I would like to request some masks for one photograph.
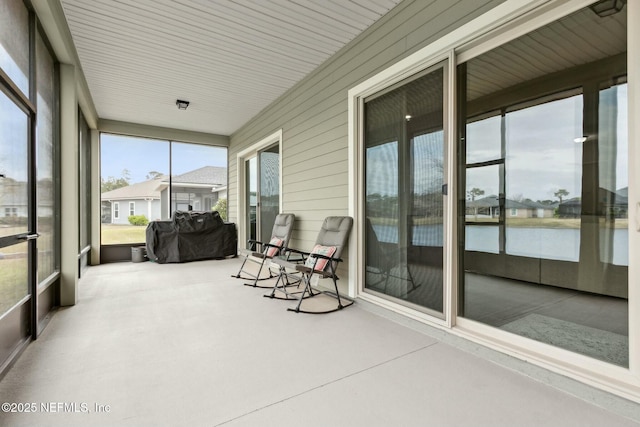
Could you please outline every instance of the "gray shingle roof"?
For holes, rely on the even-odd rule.
[[[227,186],[227,168],[223,167],[207,166],[179,175],[173,176],[172,183],[210,184],[217,186]]]
[[[160,179],[154,179],[133,184],[106,192],[101,194],[101,200],[118,200],[141,199],[160,199],[160,191],[167,185]]]
[[[162,177],[134,184],[104,193],[100,196],[102,200],[113,200],[150,199],[160,199],[160,192],[168,186],[169,180],[167,176],[163,175]],[[213,187],[224,187],[227,183],[227,168],[223,167],[206,166],[189,172],[171,177],[172,184],[177,185],[188,186],[188,184],[199,184],[210,185]]]

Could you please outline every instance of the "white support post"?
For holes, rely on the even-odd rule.
[[[61,263],[61,278],[60,301],[61,306],[75,305],[78,298],[78,267],[79,233],[78,227],[79,215],[78,208],[79,204],[78,197],[78,107],[76,87],[76,68],[72,65],[60,64],[60,128],[61,150]]]

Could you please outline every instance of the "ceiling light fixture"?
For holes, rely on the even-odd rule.
[[[601,0],[589,6],[590,9],[600,17],[604,17],[612,15],[617,13],[621,11],[625,5],[627,0]]]
[[[186,110],[189,105],[189,101],[181,100],[177,99],[179,100],[176,100],[176,104],[179,110]]]

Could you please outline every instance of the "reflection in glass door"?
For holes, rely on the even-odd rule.
[[[260,241],[267,242],[270,240],[275,218],[279,212],[280,199],[279,188],[279,146],[275,145],[267,149],[258,153],[260,170],[259,195],[259,215]]]
[[[271,238],[274,221],[280,210],[280,174],[279,145],[277,144],[260,151],[254,156],[245,161],[245,181],[246,189],[245,193],[246,231],[247,238],[264,242],[268,242]]]
[[[34,217],[31,211],[33,207],[31,200],[34,193],[30,190],[29,155],[30,138],[29,133],[30,122],[28,114],[2,92],[0,92],[0,258],[0,328],[3,332],[0,336],[0,366],[9,359],[29,335],[33,335],[33,320],[31,315],[35,301],[32,294],[34,263],[29,261],[35,248],[34,242],[29,240],[36,237]]]
[[[0,254],[0,318],[29,294],[28,283],[28,245],[23,238],[29,234],[28,221],[29,216],[28,147],[29,121],[27,114],[23,111],[0,91],[0,113],[3,119],[0,131]]]
[[[245,161],[245,171],[246,175],[245,179],[246,187],[246,198],[245,202],[246,210],[245,209],[246,214],[245,223],[247,228],[246,231],[247,240],[257,240],[257,225],[256,221],[257,209],[257,189],[258,185],[257,178],[257,157],[253,157]],[[247,241],[246,245],[247,249],[250,249],[250,245]]]
[[[364,119],[365,127],[364,141],[365,147],[365,255],[366,261],[365,290],[442,317],[443,311],[444,200],[445,168],[444,117],[445,65],[440,64],[408,82],[403,82],[392,89],[365,99]]]
[[[626,8],[603,17],[595,17],[592,9],[586,7],[521,37],[470,59],[458,66],[460,121],[459,191],[460,215],[459,220],[460,263],[458,315],[494,328],[625,368],[630,366],[629,299],[629,153],[627,82]],[[574,51],[574,43],[560,34],[569,25],[595,41],[603,41],[585,47],[569,64],[554,54],[560,51]],[[512,52],[522,52],[516,61]],[[536,68],[543,61],[545,68]]]

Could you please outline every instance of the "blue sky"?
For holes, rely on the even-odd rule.
[[[135,183],[145,181],[149,172],[154,171],[169,174],[169,155],[170,145],[168,141],[143,138],[138,138],[106,134],[101,134],[101,177],[106,178],[111,177],[120,178],[124,169],[128,170],[131,178],[130,182]],[[174,176],[197,169],[204,166],[212,166],[227,167],[227,148],[174,142],[171,147],[172,155],[172,172]]]

